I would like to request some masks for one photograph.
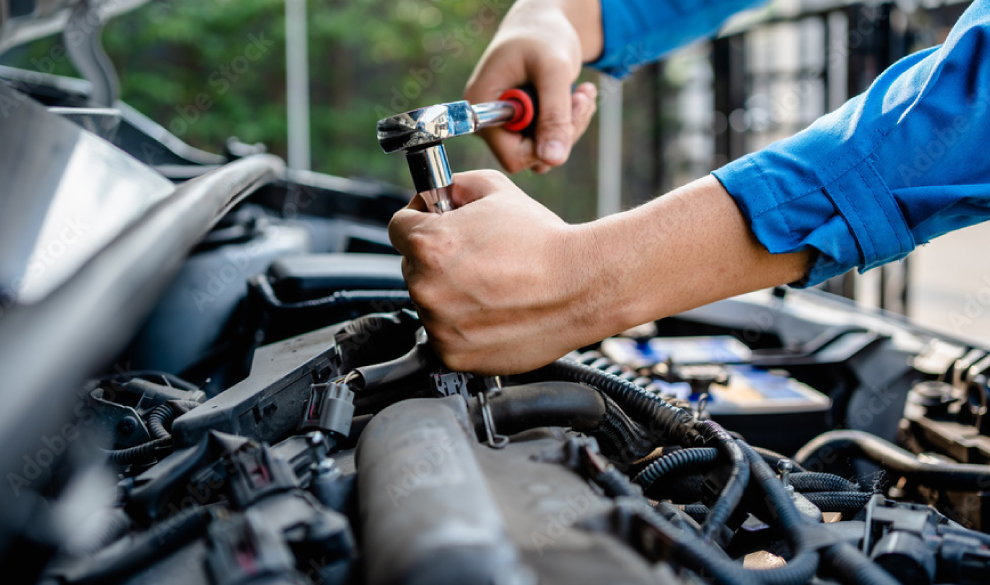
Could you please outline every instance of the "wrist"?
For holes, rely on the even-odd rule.
[[[582,59],[583,63],[589,63],[598,59],[601,55],[604,48],[604,39],[601,0],[558,0],[560,8],[577,33],[580,40]]]
[[[627,219],[623,213],[583,224],[568,226],[564,256],[558,264],[560,272],[569,275],[565,292],[567,314],[566,319],[576,336],[574,347],[586,345],[640,324],[643,308],[638,305],[643,295],[636,294],[636,277],[630,278],[630,242],[625,242],[623,222]]]

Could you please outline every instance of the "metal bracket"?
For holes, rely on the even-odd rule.
[[[478,394],[479,405],[481,412],[486,435],[486,444],[493,449],[503,449],[509,442],[508,436],[497,434],[489,400],[491,396],[497,395],[502,389],[496,385],[495,387],[489,387]],[[486,386],[488,385],[486,378]]]

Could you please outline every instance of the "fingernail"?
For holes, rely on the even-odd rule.
[[[561,141],[551,140],[540,144],[538,150],[538,155],[541,160],[548,163],[561,163],[566,159],[567,153],[565,145]]]

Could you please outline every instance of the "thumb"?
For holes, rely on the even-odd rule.
[[[534,76],[539,103],[539,108],[536,132],[536,155],[546,165],[557,166],[566,162],[571,148],[573,127],[572,116],[571,80],[563,69],[549,68]]]
[[[419,227],[438,217],[436,214],[416,209],[414,205],[410,205],[396,212],[389,223],[388,228],[389,238],[394,248],[403,256],[409,256],[411,251],[410,241],[412,233]]]

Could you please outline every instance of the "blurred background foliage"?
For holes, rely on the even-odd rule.
[[[423,105],[460,99],[467,79],[512,0],[312,0],[308,2],[311,118],[313,170],[345,176],[364,177],[412,186],[402,156],[382,154],[375,138],[375,123],[381,117]],[[286,142],[284,1],[278,0],[156,0],[107,24],[103,43],[119,71],[123,99],[194,146],[220,152],[227,137],[235,136],[247,143],[262,142],[274,153],[285,156]],[[567,165],[540,177],[526,171],[513,178],[523,189],[571,222],[594,218],[597,165],[597,126],[594,122]],[[450,142],[448,149],[454,171],[498,167],[480,139],[470,137]],[[47,58],[58,38],[53,37],[6,53],[3,64],[44,70],[53,67]],[[54,72],[76,76],[67,58],[54,63]],[[635,116],[628,103],[635,100],[635,88],[627,93],[627,119]]]

